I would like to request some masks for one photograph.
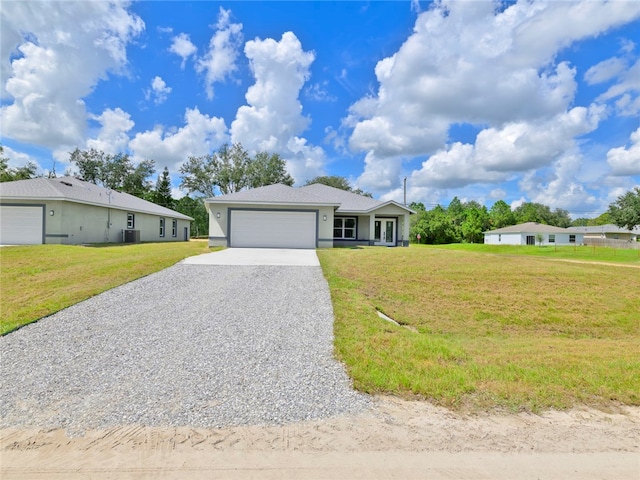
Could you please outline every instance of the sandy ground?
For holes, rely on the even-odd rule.
[[[254,426],[219,429],[179,428],[151,428],[132,425],[99,431],[90,431],[74,438],[61,429],[52,431],[7,429],[0,431],[0,475],[3,480],[16,479],[259,479],[286,478],[309,479],[323,478],[526,479],[640,479],[640,407],[620,407],[614,412],[580,409],[563,412],[552,411],[541,414],[504,414],[460,415],[424,402],[409,402],[390,397],[380,397],[372,410],[358,415],[275,427]]]

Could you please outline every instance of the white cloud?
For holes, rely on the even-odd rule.
[[[196,66],[196,70],[200,73],[205,73],[205,88],[209,99],[213,98],[214,94],[213,83],[222,81],[237,69],[236,62],[238,55],[239,49],[243,39],[242,30],[242,24],[230,22],[231,11],[220,7],[217,24],[215,25],[216,31],[210,40],[209,49],[203,57],[198,59]]]
[[[9,159],[8,166],[12,168],[19,168],[25,166],[29,162],[36,164],[40,168],[40,164],[38,160],[26,153],[17,151],[3,144],[3,151],[2,156]]]
[[[298,98],[301,90],[310,75],[309,68],[314,59],[313,52],[304,52],[298,38],[291,32],[285,32],[279,42],[273,39],[253,40],[246,43],[245,52],[256,82],[249,88],[245,97],[248,104],[240,107],[231,126],[231,137],[233,142],[240,142],[249,152],[266,151],[278,153],[286,160],[289,172],[298,183],[323,173],[324,151],[319,147],[308,145],[306,140],[299,135],[309,126],[309,119],[302,114],[302,106]]]
[[[592,209],[598,204],[596,197],[587,191],[577,179],[577,173],[580,169],[582,160],[579,154],[573,153],[568,153],[555,162],[551,172],[543,172],[531,171],[524,176],[520,183],[521,188],[533,202],[544,204],[552,208],[562,208],[570,211]]]
[[[386,177],[400,171],[395,165],[399,159],[431,154],[444,148],[451,124],[471,124],[486,127],[485,137],[494,132],[503,138],[484,139],[509,143],[508,135],[535,141],[535,136],[547,136],[537,126],[566,114],[574,100],[577,87],[576,69],[566,62],[553,62],[559,51],[576,41],[594,36],[640,16],[640,3],[587,1],[581,2],[528,2],[506,3],[504,9],[493,2],[458,2],[443,0],[418,16],[413,32],[396,53],[378,62],[375,72],[379,85],[375,96],[367,96],[353,104],[343,122],[343,128],[353,128],[349,142],[352,151],[364,151],[369,159],[360,180],[369,190],[384,190],[388,184],[397,185],[401,179]],[[502,161],[486,159],[493,170],[471,173],[458,169],[463,176],[457,180],[454,172],[434,172],[439,180],[431,183],[464,183],[465,179],[486,180],[502,177],[496,174]],[[462,164],[460,146],[438,157],[443,164],[457,158],[456,164]],[[604,76],[604,65],[598,73],[595,69],[590,74],[593,81]],[[527,152],[518,162],[525,169],[530,158]],[[517,128],[531,129],[535,132],[521,131]]]
[[[607,162],[612,169],[611,173],[613,176],[640,175],[640,127],[630,135],[631,144],[629,148],[621,147],[610,149],[607,153]]]
[[[21,141],[54,148],[64,144],[76,145],[82,142],[87,120],[83,98],[90,94],[100,80],[105,79],[109,73],[122,73],[127,63],[126,45],[144,29],[144,23],[139,17],[126,10],[127,4],[118,2],[4,2],[2,9],[2,52],[17,51],[19,55],[7,63],[3,54],[3,96],[13,101],[0,109],[4,135]],[[55,18],[55,29],[50,25]]]
[[[166,101],[168,94],[172,92],[172,87],[168,87],[162,78],[157,76],[152,80],[150,88],[145,91],[145,98],[149,101],[152,97],[155,104],[160,104]]]
[[[129,147],[133,154],[133,160],[138,161],[145,159],[155,159],[157,171],[167,166],[171,172],[190,156],[198,156],[206,154],[217,148],[228,140],[226,133],[227,129],[223,119],[202,114],[197,108],[185,110],[184,125],[180,128],[167,128],[158,125],[153,130],[137,133],[129,143]]]
[[[172,43],[169,49],[170,52],[174,53],[182,58],[181,69],[184,69],[187,59],[193,55],[195,55],[197,51],[197,47],[191,42],[189,35],[184,33],[180,33],[180,34],[172,38]]]
[[[623,59],[616,57],[612,57],[593,66],[588,69],[584,76],[586,82],[591,85],[601,83],[609,80],[617,76],[627,68],[627,62]]]
[[[109,154],[125,153],[127,151],[129,139],[128,133],[135,125],[128,113],[119,108],[107,109],[99,116],[92,116],[92,119],[100,123],[101,127],[95,138],[88,139],[86,143],[86,148],[92,148],[103,151]]]
[[[637,60],[630,68],[622,70],[617,76],[617,82],[613,85],[604,93],[598,97],[597,101],[605,101],[620,97],[619,101],[616,104],[619,114],[632,116],[637,115],[640,111],[638,97],[640,93],[640,60]]]

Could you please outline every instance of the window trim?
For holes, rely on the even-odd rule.
[[[133,213],[128,212],[127,215],[127,229],[134,229],[135,227],[135,214]]]
[[[574,234],[570,234],[569,237],[569,243],[576,243],[576,235]]]
[[[548,237],[548,243],[555,243],[556,239],[555,234],[549,234]]]
[[[343,240],[357,240],[357,223],[358,225],[357,217],[334,217],[333,236],[334,239]],[[353,220],[355,226],[351,227],[346,227],[345,225],[347,220]],[[353,230],[353,236],[349,237],[345,236],[345,230]],[[341,230],[341,236],[336,236],[336,230]],[[336,221],[341,221],[341,226],[339,227],[336,226]]]
[[[165,219],[164,217],[160,217],[159,222],[159,235],[161,238],[165,236]]]

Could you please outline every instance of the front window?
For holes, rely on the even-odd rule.
[[[160,218],[159,221],[159,235],[160,237],[164,237],[165,233],[165,220],[164,218]]]
[[[569,237],[569,242],[571,243],[575,243],[576,241],[576,236],[574,234],[570,234]]]
[[[177,235],[177,221],[178,220],[174,219],[172,221],[172,237],[176,237]]]
[[[550,234],[549,237],[549,243],[555,243],[555,234]]]
[[[333,237],[339,239],[356,239],[356,218],[344,217],[338,217],[334,219],[334,230]]]
[[[135,226],[135,215],[132,213],[127,213],[127,229],[133,229]]]

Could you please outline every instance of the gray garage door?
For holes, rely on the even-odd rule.
[[[316,212],[251,211],[232,211],[230,217],[230,247],[278,248],[316,248]]]
[[[8,206],[4,205],[0,207],[0,244],[7,245],[39,244],[43,243],[43,207],[19,206]]]

